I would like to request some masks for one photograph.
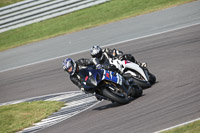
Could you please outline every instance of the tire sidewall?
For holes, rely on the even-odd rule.
[[[105,96],[112,101],[116,102],[120,104],[125,104],[129,103],[129,99],[128,98],[124,98],[116,95],[113,93],[112,92],[110,89],[106,88],[102,90],[103,95]]]

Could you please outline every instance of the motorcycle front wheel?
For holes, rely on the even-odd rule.
[[[123,94],[124,93],[119,94],[119,91],[118,93],[117,91],[118,95],[114,92],[112,92],[114,91],[107,88],[106,88],[102,90],[103,95],[105,96],[113,102],[116,102],[120,104],[125,104],[129,103],[130,99],[129,101],[128,97]]]
[[[154,76],[152,73],[149,73],[149,77],[150,77],[149,81],[151,84],[151,85],[155,84],[156,80],[155,74]]]
[[[147,81],[146,81],[133,77],[133,79],[135,83],[136,84],[140,86],[144,89],[149,88],[151,87],[151,83]]]
[[[142,97],[143,92],[142,88],[140,86],[136,85],[137,86],[134,86],[135,93],[133,97],[136,98],[140,97],[141,95]]]

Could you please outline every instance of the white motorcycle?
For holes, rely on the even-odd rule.
[[[131,62],[127,60],[122,60],[116,59],[118,58],[112,59],[110,57],[109,61],[111,65],[113,65],[120,70],[121,73],[124,73],[123,76],[127,75],[131,75],[133,77],[134,81],[137,85],[140,85],[143,89],[151,87],[151,85],[153,85],[156,81],[156,77],[152,74],[150,73],[146,67],[142,67],[137,64],[133,62]]]

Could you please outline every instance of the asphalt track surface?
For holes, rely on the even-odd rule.
[[[0,52],[0,72],[32,63],[39,62],[50,59],[81,51],[90,49],[94,44],[96,45],[103,46],[130,39],[136,38],[170,30],[195,24],[200,22],[200,0],[193,2],[174,7],[159,11],[130,18],[116,22],[84,30],[70,34],[68,34],[33,43],[12,49],[6,51]]]
[[[111,46],[123,51],[134,55],[138,61],[147,62],[149,67],[149,70],[157,76],[157,83],[149,89],[144,90],[144,95],[128,104],[121,106],[104,101],[90,109],[71,118],[62,122],[40,131],[42,133],[61,133],[65,132],[74,133],[124,133],[137,132],[142,133],[153,132],[179,124],[191,120],[199,118],[200,114],[200,73],[199,69],[200,63],[200,25],[195,25],[189,27],[157,35],[131,41],[123,43],[119,45]],[[8,71],[1,72],[0,77],[0,85],[1,89],[0,98],[0,103],[6,102],[14,100],[43,95],[61,92],[78,90],[70,81],[67,74],[63,72],[61,64],[64,57],[58,59]],[[81,57],[90,58],[89,52],[84,52],[82,53],[69,56],[75,59],[79,59]]]

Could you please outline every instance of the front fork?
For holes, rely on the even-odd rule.
[[[124,78],[124,82],[126,85],[127,86],[124,85],[124,87],[127,91],[127,95],[130,96],[134,96],[136,92],[136,90],[134,89],[138,88],[138,87],[137,83],[136,85],[132,77],[130,77],[130,78],[125,80]]]
[[[122,88],[124,91],[126,95],[127,96],[131,96],[129,95],[134,93],[134,91],[132,89],[132,88],[135,84],[132,80],[132,84],[131,81],[123,79],[122,82]]]
[[[146,76],[148,81],[150,80],[149,73],[148,69],[146,68],[142,68]]]

